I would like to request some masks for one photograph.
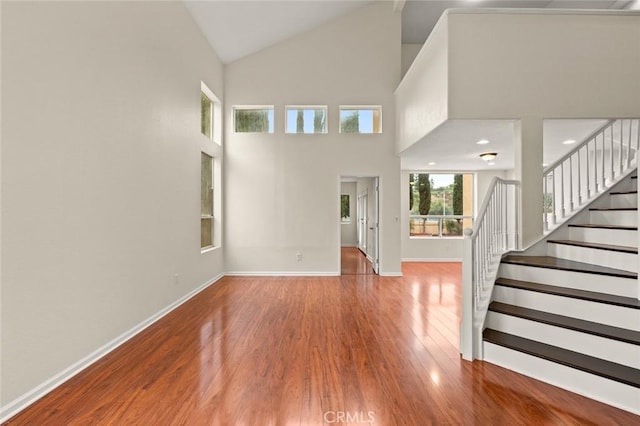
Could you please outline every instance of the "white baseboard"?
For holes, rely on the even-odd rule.
[[[404,273],[400,272],[380,272],[380,274],[378,275],[385,277],[402,277]]]
[[[356,244],[341,244],[341,247],[346,248],[358,248],[358,245]]]
[[[336,271],[324,271],[320,272],[308,271],[263,271],[231,271],[225,273],[225,276],[239,276],[272,277],[294,276],[299,277],[329,276],[341,276],[340,272]]]
[[[2,407],[0,407],[0,423],[4,422],[67,381],[108,354],[175,309],[223,277],[226,274],[220,274],[201,285],[174,302],[157,312],[88,355],[50,378],[39,385]]]
[[[401,262],[438,262],[447,263],[454,262],[458,263],[462,262],[462,258],[403,258],[402,257]]]

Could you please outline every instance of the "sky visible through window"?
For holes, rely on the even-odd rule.
[[[309,133],[311,134],[316,133],[314,129],[315,112],[319,109],[313,108],[309,109],[299,108],[292,108],[286,110],[286,127],[286,133],[297,133],[297,125],[298,111],[303,110],[303,133]],[[324,114],[326,110],[321,110]],[[326,121],[326,115],[325,118]]]
[[[359,133],[374,133],[373,122],[374,110],[370,109],[346,109],[340,111],[340,121],[343,122],[354,114],[358,113],[359,117]]]
[[[430,174],[429,176],[431,181],[433,182],[433,188],[439,188],[448,186],[454,183],[454,174]]]
[[[274,133],[274,111],[273,109],[269,109],[268,111],[268,115],[269,125],[268,123],[269,129],[269,133]]]

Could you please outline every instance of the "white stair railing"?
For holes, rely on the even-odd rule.
[[[507,180],[494,177],[480,209],[473,229],[465,229],[462,282],[463,286],[463,318],[460,335],[461,341],[460,350],[464,359],[470,360],[482,358],[482,330],[501,257],[507,251],[519,249],[518,222],[517,206],[520,194],[519,181]]]
[[[545,230],[549,231],[566,221],[571,215],[632,171],[637,165],[637,153],[640,146],[640,118],[609,120],[606,124],[588,137],[563,157],[544,169],[543,176],[543,218]]]

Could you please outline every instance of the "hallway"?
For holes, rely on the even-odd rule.
[[[357,248],[353,247],[341,247],[341,275],[370,275],[374,273],[371,263],[367,260],[365,255]]]

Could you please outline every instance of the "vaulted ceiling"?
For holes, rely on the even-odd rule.
[[[202,1],[184,0],[189,11],[216,52],[224,63],[229,63],[312,29],[332,19],[377,0],[220,0]],[[463,170],[508,169],[513,168],[513,147],[512,141],[513,123],[509,121],[480,121],[466,120],[447,122],[423,140],[401,154],[402,168],[412,170]],[[444,11],[449,8],[557,8],[580,9],[611,9],[640,8],[640,0],[405,0],[389,1],[389,8],[402,6],[402,43],[423,43]],[[571,147],[561,143],[567,138],[580,140],[602,124],[602,120],[555,120],[545,122],[544,137],[545,150],[544,161],[550,162],[562,155]],[[490,165],[478,159],[478,155],[483,149],[500,152],[498,158]],[[491,144],[483,146],[475,144],[480,139],[489,139]],[[466,156],[456,153],[465,152]]]
[[[266,0],[249,1],[237,0],[222,0],[204,1],[184,0],[188,9],[210,43],[224,63],[229,63],[313,28],[336,17],[376,0]],[[402,10],[402,43],[423,43],[444,11],[449,8],[562,8],[587,9],[622,9],[630,6],[635,1],[623,0],[406,0]],[[391,9],[394,2],[389,1]]]

